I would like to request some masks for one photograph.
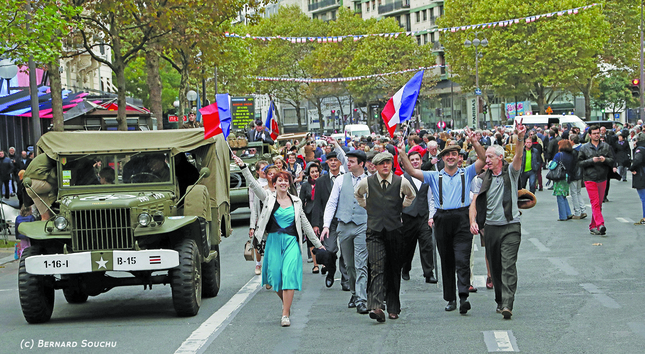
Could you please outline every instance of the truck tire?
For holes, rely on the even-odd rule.
[[[25,267],[25,259],[30,256],[42,254],[42,249],[37,246],[32,246],[24,250],[23,254],[20,260],[18,278],[19,297],[23,315],[26,321],[31,324],[42,323],[49,321],[53,312],[54,302],[54,284],[55,280],[53,276],[36,275],[27,273]]]
[[[191,239],[183,239],[176,248],[179,253],[179,265],[175,268],[171,269],[169,273],[172,291],[173,304],[176,312],[179,316],[195,316],[198,312],[201,305],[202,289],[202,278],[200,257],[198,245]]]
[[[220,287],[220,260],[219,245],[215,245],[212,250],[217,251],[217,256],[207,263],[202,263],[202,277],[203,281],[202,296],[205,297],[214,297],[218,294]]]
[[[69,275],[62,275],[61,278],[62,280],[69,279],[68,282],[73,284],[76,286],[72,286],[63,289],[63,293],[65,298],[68,303],[73,304],[78,304],[85,303],[89,296],[87,293],[80,288],[80,281],[79,276]]]

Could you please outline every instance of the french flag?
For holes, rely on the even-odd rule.
[[[275,116],[274,109],[275,109],[273,101],[270,101],[269,112],[268,110],[267,118],[265,124],[265,129],[267,129],[270,133],[271,138],[274,140],[280,135],[279,128],[277,120]]]
[[[219,134],[223,134],[225,139],[227,138],[230,132],[232,117],[230,108],[231,106],[229,94],[216,94],[216,102],[199,110],[202,115],[202,118],[204,126],[204,140]]]
[[[406,83],[386,104],[381,114],[391,138],[394,136],[394,132],[396,128],[396,124],[401,123],[405,121],[410,120],[420,91],[424,70],[421,70],[414,75],[411,80]]]

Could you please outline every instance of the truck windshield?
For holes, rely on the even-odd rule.
[[[60,169],[60,178],[63,187],[71,187],[93,185],[109,185],[159,183],[170,182],[172,178],[170,156],[169,152],[139,152],[126,154],[92,154],[63,156],[59,159]]]

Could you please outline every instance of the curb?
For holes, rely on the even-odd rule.
[[[0,265],[3,265],[10,262],[15,261],[14,256],[15,255],[10,255],[12,256],[3,257],[5,258],[0,258]]]

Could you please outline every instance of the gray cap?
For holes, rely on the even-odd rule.
[[[386,161],[388,160],[393,161],[393,155],[390,153],[386,151],[378,153],[372,160],[372,163],[376,165],[380,164],[381,162]]]
[[[645,133],[641,132],[636,136],[636,140],[639,142],[641,142],[645,141]]]
[[[377,152],[375,151],[370,151],[366,153],[366,161],[373,161],[373,159],[377,154]]]

